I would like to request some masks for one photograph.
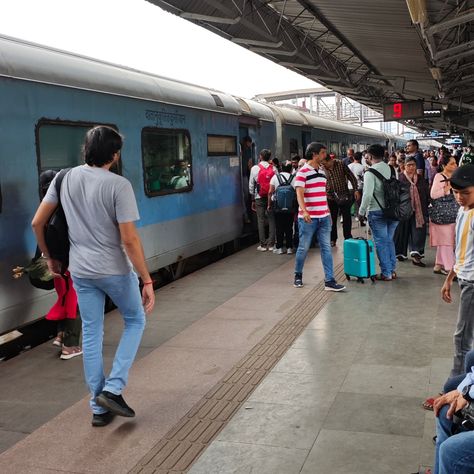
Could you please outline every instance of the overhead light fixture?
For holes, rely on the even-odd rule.
[[[433,79],[438,81],[441,80],[441,75],[442,73],[440,68],[436,67],[431,67],[433,68],[429,68],[430,71],[433,78]]]
[[[412,22],[415,24],[419,24],[424,25],[427,23],[427,19],[426,0],[406,0]]]

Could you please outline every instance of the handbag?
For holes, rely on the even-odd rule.
[[[431,222],[435,224],[442,225],[452,224],[456,222],[457,215],[459,210],[459,206],[455,199],[454,194],[449,194],[432,200],[430,206],[428,207],[428,211]]]
[[[350,192],[346,192],[340,193],[333,192],[334,200],[338,206],[342,206],[346,205],[351,204],[353,200],[353,196]]]

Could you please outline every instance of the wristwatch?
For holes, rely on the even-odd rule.
[[[463,388],[461,393],[462,393],[463,398],[467,401],[470,402],[474,401],[472,397],[470,395],[470,390],[473,385],[471,384],[472,385],[467,385]]]

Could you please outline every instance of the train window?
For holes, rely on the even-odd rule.
[[[177,130],[153,128],[144,128],[142,131],[142,156],[143,162],[145,191],[148,196],[153,196],[173,193],[190,191],[192,189],[191,148],[191,144],[189,132],[185,130]]]
[[[330,144],[330,148],[329,152],[331,153],[335,153],[337,156],[339,153],[339,143],[331,142]]]
[[[39,125],[38,131],[39,145],[39,160],[40,172],[51,169],[56,170],[76,166],[83,163],[81,149],[86,133],[93,126],[74,126],[56,123],[45,123]]]
[[[237,155],[237,138],[234,136],[208,135],[207,139],[208,141],[208,156],[216,156]]]
[[[97,124],[54,122],[40,122],[37,128],[37,135],[39,147],[39,172],[47,170],[60,170],[64,168],[74,167],[83,163],[82,148],[87,131]],[[120,170],[115,166],[110,170],[120,174]]]

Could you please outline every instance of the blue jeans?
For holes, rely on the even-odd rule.
[[[316,233],[319,243],[326,282],[334,281],[333,268],[333,262],[330,242],[331,224],[331,218],[328,216],[323,218],[313,218],[311,223],[307,223],[301,218],[298,219],[299,236],[299,243],[295,260],[295,273],[302,273],[305,260],[311,244],[314,233]]]
[[[447,419],[446,414],[450,405],[447,405],[442,408],[436,421],[437,425],[437,438],[435,454],[435,461],[434,474],[472,474],[474,471],[474,431],[463,431],[457,434],[453,435],[451,430],[453,425],[452,420]]]
[[[448,392],[456,389],[466,376],[466,374],[471,372],[474,365],[474,350],[470,350],[470,351],[466,353],[464,360],[464,372],[463,374],[448,378],[443,388],[443,393],[448,393]]]
[[[396,257],[394,241],[394,237],[395,231],[398,225],[398,221],[387,219],[383,216],[382,209],[368,212],[368,220],[373,236],[379,261],[381,272],[385,277],[391,278],[396,268]]]
[[[117,275],[96,279],[86,279],[72,276],[74,284],[78,297],[78,302],[81,314],[83,331],[83,359],[85,378],[92,396],[90,403],[93,413],[100,414],[106,411],[95,403],[94,399],[103,389],[119,396],[127,383],[129,370],[135,358],[145,325],[145,315],[142,303],[137,276],[134,272],[124,275]],[[112,369],[106,380],[104,375],[102,350],[103,346],[104,318],[104,307],[106,294],[110,297],[122,314],[124,321],[124,329],[114,359]]]

